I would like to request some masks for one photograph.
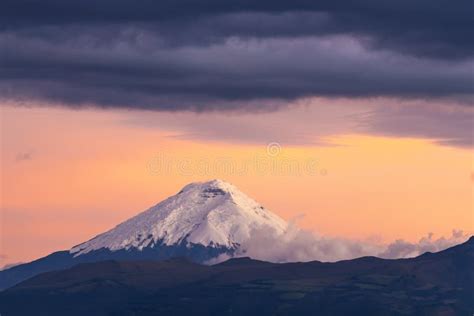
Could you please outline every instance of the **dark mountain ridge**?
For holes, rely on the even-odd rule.
[[[416,258],[390,260],[373,257],[367,257],[330,263],[317,262],[276,264],[244,258],[237,258],[212,266],[199,265],[182,258],[178,258],[161,261],[107,261],[80,264],[65,270],[43,273],[0,293],[0,312],[4,315],[219,315],[471,315],[474,310],[474,239],[472,236],[467,242],[437,253],[427,253]]]

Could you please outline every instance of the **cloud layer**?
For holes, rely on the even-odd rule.
[[[91,106],[167,110],[220,110],[224,109],[263,110],[273,109],[290,100],[313,96],[340,97],[360,97],[387,96],[405,98],[432,98],[445,97],[456,100],[462,99],[472,103],[474,61],[474,45],[467,39],[472,37],[473,23],[468,0],[460,0],[453,5],[443,0],[427,1],[383,1],[361,0],[349,3],[340,1],[253,1],[239,0],[232,3],[212,0],[198,1],[142,1],[140,6],[125,0],[87,0],[70,4],[55,0],[36,1],[26,0],[8,0],[2,2],[0,9],[0,96],[4,99],[47,101],[74,107]]]
[[[273,37],[295,37],[313,35],[349,34],[364,37],[375,47],[384,47],[415,55],[454,58],[473,57],[474,45],[467,39],[471,37],[474,24],[472,17],[472,3],[468,0],[458,0],[455,5],[446,0],[422,0],[416,2],[405,0],[395,2],[389,1],[359,0],[349,2],[338,0],[309,1],[305,0],[285,1],[259,1],[237,0],[230,3],[217,0],[141,1],[139,5],[125,0],[86,0],[74,3],[67,3],[56,0],[45,0],[40,2],[29,0],[7,0],[2,2],[0,17],[2,22],[0,26],[4,29],[35,28],[46,26],[89,25],[112,26],[127,24],[144,25],[153,30],[169,43],[179,44],[188,43],[212,43],[231,36],[264,38]]]
[[[460,230],[453,230],[452,235],[448,237],[433,238],[431,233],[414,243],[399,239],[387,245],[369,241],[358,241],[341,238],[319,236],[310,231],[300,229],[294,225],[290,225],[288,230],[282,235],[270,230],[259,230],[253,232],[251,240],[241,245],[240,251],[236,256],[247,256],[256,259],[273,262],[295,262],[316,261],[331,262],[350,259],[366,256],[375,256],[390,259],[415,257],[426,252],[437,252],[461,243],[468,239],[469,235]],[[211,262],[211,264],[229,259],[227,255],[222,256]]]

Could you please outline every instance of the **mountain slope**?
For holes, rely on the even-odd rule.
[[[110,261],[77,265],[69,270],[44,273],[24,282],[0,294],[0,310],[7,315],[176,315],[362,315],[471,315],[474,308],[474,236],[467,242],[438,253],[425,254],[416,258],[391,260],[368,257],[331,263],[318,262],[277,264],[253,260],[246,258],[233,259],[213,266],[204,266],[179,259],[175,259],[159,262],[122,262]]]
[[[253,231],[263,229],[281,233],[286,229],[287,223],[276,215],[266,209],[240,191],[234,186],[221,180],[213,180],[208,182],[188,184],[178,193],[124,222],[112,229],[66,251],[57,252],[29,263],[20,265],[0,272],[0,289],[7,288],[39,273],[67,268],[79,263],[94,262],[104,260],[162,260],[173,257],[185,257],[195,262],[205,262],[222,254],[232,255],[242,243],[250,238]]]
[[[221,180],[214,180],[209,182],[188,184],[178,194],[167,199],[153,207],[119,225],[113,229],[71,249],[71,253],[78,255],[101,249],[117,250],[134,248],[140,250],[160,244],[169,246],[179,244],[184,241],[190,244],[198,244],[203,246],[220,247],[235,249],[244,241],[250,238],[251,230],[263,227],[271,228],[278,232],[283,232],[287,224],[280,218],[267,210],[241,192],[234,186]]]

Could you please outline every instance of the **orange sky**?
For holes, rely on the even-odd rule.
[[[198,135],[178,124],[170,125],[172,114],[162,113],[86,110],[76,111],[57,108],[39,108],[13,107],[4,105],[1,109],[1,201],[0,266],[7,262],[27,261],[60,249],[65,249],[88,239],[173,194],[189,182],[220,178],[231,182],[271,210],[288,220],[304,215],[298,224],[324,234],[354,238],[379,238],[385,242],[399,238],[416,240],[429,232],[448,236],[453,228],[473,232],[473,158],[471,149],[441,146],[427,139],[404,137],[386,137],[357,132],[345,119],[359,109],[327,110],[324,117],[335,125],[346,127],[336,131],[328,129],[314,142],[293,142],[286,138],[284,121],[292,119],[290,113],[243,115],[235,114],[233,123],[256,126],[273,126],[281,132],[273,140],[271,129],[265,131],[267,142],[262,139],[253,141],[251,133],[240,139],[238,129],[225,140],[210,134]],[[179,120],[207,124],[201,114],[183,113],[173,116]],[[268,153],[266,144],[284,139],[275,153]],[[218,164],[223,161],[232,164],[234,171],[222,170]],[[222,120],[225,128],[227,114],[208,114]],[[152,115],[154,124],[134,124],[141,119],[145,122]],[[290,163],[292,170],[285,169]],[[321,129],[326,128],[321,120]],[[272,164],[278,169],[269,169]]]

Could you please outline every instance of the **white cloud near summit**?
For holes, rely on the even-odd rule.
[[[469,235],[461,230],[453,230],[452,236],[435,238],[431,233],[416,242],[410,242],[400,239],[388,244],[384,244],[368,241],[360,241],[334,237],[321,236],[307,230],[300,229],[294,224],[290,224],[288,229],[283,235],[279,235],[273,230],[262,230],[254,231],[251,238],[248,242],[241,245],[240,250],[235,256],[240,257],[244,256],[259,260],[274,262],[302,262],[313,261],[332,262],[351,259],[366,256],[375,256],[388,259],[416,257],[426,252],[437,252],[464,242],[468,239]],[[223,255],[209,263],[215,263],[225,261],[231,257],[227,255]]]

